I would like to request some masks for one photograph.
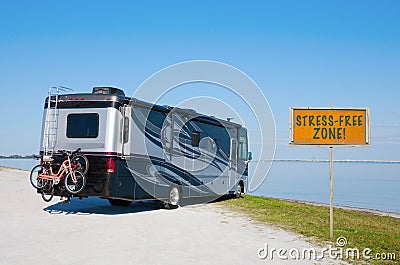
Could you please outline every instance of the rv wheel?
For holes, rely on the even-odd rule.
[[[237,189],[235,194],[235,198],[240,198],[242,194],[243,186],[242,182],[240,182],[239,184],[238,182]]]
[[[168,209],[173,209],[178,207],[180,199],[180,192],[178,186],[172,186],[170,189],[168,201],[165,205],[165,208]]]

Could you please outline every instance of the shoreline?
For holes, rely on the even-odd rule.
[[[351,206],[334,205],[334,208],[342,209],[347,210],[351,210],[359,212],[367,213],[382,216],[389,216],[398,219],[400,219],[400,213],[396,212],[391,212],[383,211],[375,209],[363,208]],[[260,197],[270,198],[283,200],[284,201],[302,203],[310,205],[319,206],[324,206],[329,207],[329,204],[315,202],[303,201],[289,199],[275,198],[271,197],[259,196]]]
[[[0,171],[2,169],[6,169],[20,171],[25,171],[29,173],[31,172],[28,170],[17,168],[16,168],[5,166],[0,165]]]
[[[368,213],[381,216],[389,216],[398,219],[400,219],[400,212],[395,212],[383,211],[378,209],[364,208],[352,206],[342,205],[335,205],[334,203],[333,207],[335,208],[347,210],[352,210],[360,212]],[[304,204],[318,206],[324,206],[329,207],[329,204],[310,201],[306,201],[291,199],[275,197],[270,197],[266,196],[249,194],[249,195],[258,197],[274,199],[290,202],[302,203]]]

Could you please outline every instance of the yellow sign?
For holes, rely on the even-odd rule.
[[[290,111],[291,124],[290,129],[291,138],[290,144],[297,145],[369,145],[370,138],[369,113],[369,109],[353,109],[331,108],[291,108]]]

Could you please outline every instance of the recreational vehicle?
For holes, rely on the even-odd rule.
[[[133,98],[126,97],[122,90],[110,87],[94,87],[92,93],[49,94],[45,101],[44,108],[40,153],[41,158],[59,153],[59,150],[75,150],[79,148],[88,161],[85,188],[78,194],[72,195],[61,189],[54,189],[54,195],[69,198],[73,196],[83,198],[90,196],[95,196],[108,199],[111,205],[127,206],[136,200],[156,199],[169,205],[179,205],[184,199],[216,197],[223,195],[239,196],[247,190],[248,163],[251,156],[248,147],[247,130],[239,124],[229,121],[201,114],[193,110],[156,105]]]

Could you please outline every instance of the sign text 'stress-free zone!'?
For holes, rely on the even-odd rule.
[[[290,107],[290,145],[328,146],[330,150],[330,238],[333,239],[333,161],[332,156],[333,150],[333,146],[368,146],[370,142],[369,108],[353,108],[349,109],[341,108],[300,108]]]
[[[290,144],[297,145],[355,145],[353,146],[369,145],[369,109],[353,109],[331,108],[290,108],[290,133]]]

